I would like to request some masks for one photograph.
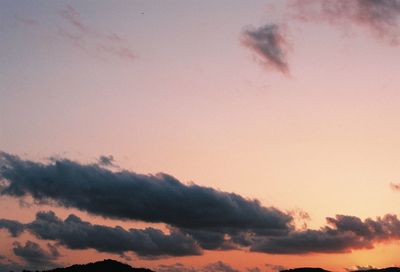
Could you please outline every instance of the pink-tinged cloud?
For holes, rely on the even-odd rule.
[[[248,27],[242,32],[241,39],[242,44],[253,51],[256,55],[257,59],[262,65],[268,69],[272,69],[287,75],[289,74],[289,67],[286,59],[288,44],[286,39],[281,29],[278,25],[274,24],[268,24],[258,28]]]
[[[390,185],[392,190],[396,191],[400,191],[400,184],[391,183]]]
[[[111,32],[100,31],[84,23],[79,12],[71,6],[69,5],[64,9],[59,11],[59,15],[69,24],[59,28],[58,33],[69,41],[73,43],[73,45],[91,55],[105,55],[103,54],[114,56],[127,61],[134,61],[136,57],[133,51],[125,40],[115,33]]]
[[[294,18],[310,22],[327,22],[331,24],[348,28],[353,25],[366,29],[376,37],[392,45],[398,45],[400,41],[400,0],[295,0],[290,2],[294,12]]]

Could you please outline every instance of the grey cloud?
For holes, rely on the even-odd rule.
[[[100,165],[109,166],[113,166],[114,164],[114,157],[112,155],[106,156],[103,155],[99,157],[98,161]]]
[[[179,263],[178,263],[171,265],[160,265],[157,270],[159,272],[238,272],[240,271],[236,269],[225,263],[221,261],[216,262],[208,264],[202,267],[196,268]]]
[[[221,261],[217,261],[219,262],[212,263],[205,266],[202,270],[204,272],[238,272],[240,271],[236,269],[225,263]]]
[[[371,242],[365,240],[352,233],[327,232],[314,230],[308,230],[300,232],[296,232],[284,237],[267,239],[261,239],[251,246],[251,251],[268,253],[273,254],[296,254],[319,253],[329,253],[348,252],[352,249],[356,249],[371,248],[372,246]]]
[[[289,67],[286,59],[287,43],[286,39],[281,29],[278,25],[274,24],[268,24],[257,28],[249,27],[242,32],[241,40],[243,45],[244,45],[253,51],[257,56],[262,64],[267,68],[276,70],[285,74],[289,74]]]
[[[0,219],[0,229],[7,229],[12,236],[15,237],[19,236],[24,230],[24,224],[21,223],[17,221],[4,219]]]
[[[325,21],[337,25],[349,27],[349,23],[369,30],[373,35],[394,45],[399,43],[400,31],[400,0],[312,0],[297,0],[289,2],[295,7],[295,17],[307,21]]]
[[[54,245],[48,244],[48,250],[44,250],[40,245],[36,243],[31,241],[27,241],[24,246],[18,242],[14,242],[13,246],[13,251],[15,255],[20,257],[26,261],[30,265],[34,267],[41,268],[48,268],[57,265],[55,262],[60,256],[60,255],[57,249]]]
[[[400,238],[400,222],[396,216],[388,214],[383,217],[379,217],[374,220],[369,218],[363,221],[356,217],[352,216],[338,215],[334,218],[328,217],[327,219],[328,225],[318,230],[295,231],[286,236],[266,238],[261,238],[251,245],[251,251],[264,252],[274,254],[296,254],[319,253],[329,253],[348,252],[355,249],[368,249],[373,248],[375,243],[398,239]]]
[[[59,244],[71,249],[94,249],[100,252],[107,252],[117,254],[124,256],[124,253],[131,251],[142,257],[175,256],[200,255],[202,250],[192,238],[176,229],[171,229],[169,234],[165,234],[161,231],[153,228],[139,229],[132,229],[126,230],[121,227],[111,227],[92,224],[82,220],[78,217],[74,215],[69,215],[65,220],[61,220],[52,212],[38,212],[34,221],[24,225],[24,229],[29,231],[38,238],[42,240],[50,240],[55,241]],[[30,243],[27,249],[33,248]],[[56,248],[48,248],[52,250]]]
[[[345,268],[345,270],[350,272],[351,271],[359,271],[374,270],[379,269],[375,267],[370,265],[366,266],[361,266],[357,265],[357,266],[350,268]]]
[[[113,172],[102,167],[98,164],[82,164],[65,159],[57,159],[46,164],[27,160],[23,160],[16,156],[5,153],[0,153],[0,175],[6,182],[2,190],[2,194],[18,197],[29,195],[39,202],[51,202],[68,208],[72,207],[109,218],[140,220],[147,222],[161,222],[184,229],[230,233],[246,231],[268,235],[282,235],[288,233],[292,228],[292,216],[282,212],[275,208],[262,206],[259,201],[246,199],[239,195],[220,191],[214,189],[193,184],[185,185],[173,177],[166,174],[144,175],[128,171]]]
[[[124,39],[112,32],[99,31],[84,23],[78,10],[69,5],[67,5],[64,9],[60,10],[58,15],[67,22],[67,26],[59,28],[59,34],[63,37],[70,41],[78,48],[91,55],[95,55],[105,53],[109,55],[114,56],[127,61],[134,61],[136,57],[132,50]]]
[[[22,270],[27,268],[26,265],[23,265],[14,261],[10,260],[10,259],[3,256],[4,257],[0,259],[0,271],[22,271]]]
[[[288,268],[284,266],[275,264],[270,264],[269,263],[265,264],[265,265],[268,270],[269,271],[276,272],[284,270],[287,270]]]
[[[167,265],[159,265],[157,269],[158,272],[200,272],[198,271],[200,270],[190,266],[187,266],[181,263],[175,263],[177,264]]]

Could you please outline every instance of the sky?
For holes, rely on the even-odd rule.
[[[124,0],[98,1],[0,0],[0,271],[20,268],[43,269],[111,258],[139,267],[147,267],[160,272],[263,272],[303,266],[323,267],[335,271],[357,270],[366,267],[400,266],[400,222],[398,218],[400,201],[400,93],[400,0],[389,0],[175,1],[130,1]]]

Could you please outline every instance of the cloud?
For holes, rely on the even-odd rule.
[[[83,22],[81,15],[76,9],[69,5],[68,5],[58,13],[62,19],[67,22],[67,26],[59,28],[59,34],[71,42],[80,49],[91,55],[97,55],[105,53],[130,62],[135,60],[136,56],[125,40],[115,33],[111,32],[98,31]]]
[[[159,265],[157,269],[158,272],[197,272],[200,270],[193,267],[184,265],[185,264],[179,263],[175,263],[177,264],[167,265]]]
[[[374,270],[379,269],[375,267],[370,265],[366,266],[358,266],[357,264],[357,266],[350,268],[345,268],[345,270],[350,272],[351,271],[359,271]]]
[[[339,25],[348,28],[350,24],[363,28],[367,30],[376,37],[385,41],[393,45],[398,45],[400,34],[400,0],[355,0],[351,1],[345,0],[296,0],[289,2],[294,9],[294,17],[303,21],[322,22],[327,22],[335,25]]]
[[[27,241],[24,246],[18,242],[14,242],[13,246],[13,251],[15,255],[20,257],[29,265],[39,268],[47,268],[57,266],[57,263],[54,262],[60,257],[60,255],[57,249],[54,245],[47,244],[48,250],[42,249],[40,245],[36,243],[31,241]]]
[[[108,166],[114,166],[114,157],[112,155],[106,156],[103,155],[99,157],[98,161],[99,165]]]
[[[270,264],[269,263],[265,264],[265,265],[268,270],[269,271],[276,272],[281,271],[289,269],[288,268],[284,266],[275,264]]]
[[[3,255],[1,259],[0,257],[0,271],[22,271],[22,270],[27,268],[26,265],[23,265],[12,260],[4,256]]]
[[[19,236],[24,230],[24,226],[23,224],[16,221],[4,219],[0,219],[0,229],[7,229],[12,236],[15,237]]]
[[[275,208],[262,206],[259,201],[246,199],[237,194],[224,192],[194,184],[185,185],[173,177],[166,174],[144,175],[124,170],[116,172],[111,171],[98,164],[82,164],[65,159],[55,159],[48,163],[41,163],[27,160],[2,152],[0,156],[0,175],[5,181],[1,194],[19,197],[30,195],[37,201],[42,202],[54,203],[68,208],[73,207],[97,215],[109,218],[139,220],[147,222],[160,222],[184,229],[219,232],[232,234],[245,231],[266,235],[282,235],[288,233],[292,228],[292,216],[280,211]]]
[[[208,264],[202,267],[196,268],[179,263],[174,264],[170,265],[159,265],[157,271],[160,272],[238,272],[240,271],[236,269],[225,263],[221,261],[216,262]]]
[[[247,268],[247,272],[261,272],[261,269],[257,267],[250,267],[252,268]]]
[[[273,69],[287,75],[289,74],[289,67],[286,59],[287,51],[288,44],[284,34],[281,27],[275,24],[269,24],[256,28],[249,26],[242,32],[241,39],[242,44],[250,49],[255,53],[262,65],[269,69]]]
[[[391,183],[390,185],[392,190],[396,191],[400,191],[400,184]]]
[[[59,244],[71,249],[94,249],[100,252],[105,252],[123,255],[127,252],[133,252],[142,257],[173,256],[201,255],[201,249],[192,238],[176,229],[171,229],[169,234],[165,234],[160,230],[152,228],[140,229],[132,229],[126,230],[121,227],[111,227],[92,224],[82,220],[77,216],[71,214],[64,221],[57,217],[54,212],[38,212],[34,221],[24,225],[24,229],[29,231],[39,239],[55,241]]]
[[[238,272],[240,271],[236,269],[225,263],[221,261],[217,261],[219,262],[212,263],[205,266],[202,270],[202,271],[207,272]]]
[[[370,249],[374,247],[374,243],[383,242],[400,238],[400,222],[396,216],[388,214],[383,217],[379,217],[375,220],[369,218],[363,221],[357,217],[352,216],[338,215],[334,218],[328,217],[327,220],[328,225],[318,230],[313,230],[295,231],[286,236],[279,237],[263,238],[256,241],[251,247],[251,251],[262,252],[273,254],[296,254],[319,253],[336,253],[349,252],[355,249]]]

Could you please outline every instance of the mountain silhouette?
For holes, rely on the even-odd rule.
[[[43,271],[41,272],[155,272],[151,270],[144,268],[134,268],[129,265],[110,259],[105,260],[86,264],[78,264],[74,265],[64,268],[59,268]],[[24,272],[32,272],[30,271],[24,270]]]
[[[109,259],[105,260],[86,264],[76,264],[68,267],[62,268],[57,268],[49,270],[41,271],[44,272],[153,272],[155,271],[145,268],[134,268],[127,264],[122,263],[115,260]],[[296,268],[279,271],[281,272],[328,272],[330,271],[321,268],[305,267],[300,268]],[[387,267],[389,268],[377,269],[353,270],[359,272],[400,272],[400,267]],[[23,272],[34,272],[32,271],[24,270]]]
[[[328,272],[330,271],[320,268],[305,267],[301,268],[297,268],[285,270],[281,270],[280,272]],[[400,272],[400,268],[398,267],[387,267],[389,268],[377,269],[371,269],[359,270],[355,270],[353,271],[362,272]]]
[[[357,270],[358,272],[362,271],[363,272],[400,272],[400,268],[398,267],[387,267],[389,268],[377,269],[373,269],[361,270]]]
[[[304,267],[300,268],[295,268],[286,270],[282,270],[279,272],[328,272],[330,271],[320,268]]]

